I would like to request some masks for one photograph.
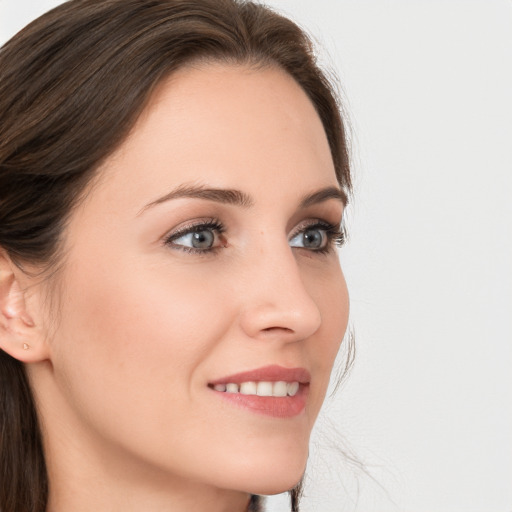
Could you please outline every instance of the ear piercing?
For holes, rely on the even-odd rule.
[[[23,343],[23,348],[24,350],[28,350],[30,347],[27,343]]]

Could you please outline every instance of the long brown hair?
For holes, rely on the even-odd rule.
[[[0,51],[0,245],[14,262],[34,264],[45,270],[54,268],[59,260],[59,244],[67,218],[80,195],[100,164],[120,145],[144,108],[156,85],[166,76],[192,61],[211,60],[229,63],[280,67],[293,77],[310,98],[324,126],[339,183],[347,193],[351,186],[345,131],[335,93],[326,77],[317,65],[310,40],[296,24],[266,7],[254,3],[234,0],[71,0],[40,17],[6,43]],[[0,512],[45,512],[48,493],[48,482],[36,411],[22,363],[0,350]],[[291,492],[292,510],[298,510],[299,489]]]

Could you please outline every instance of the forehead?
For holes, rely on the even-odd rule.
[[[248,192],[266,182],[274,190],[294,188],[302,195],[310,189],[337,184],[331,155],[323,127],[313,105],[298,84],[284,71],[273,67],[256,69],[242,66],[215,64],[202,64],[180,70],[160,84],[126,140],[101,169],[106,181],[122,181],[125,187],[131,184],[134,192],[143,201],[159,196],[161,192],[184,183],[205,183],[214,187],[243,188]]]

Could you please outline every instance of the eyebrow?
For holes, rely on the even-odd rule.
[[[211,188],[199,185],[182,185],[177,188],[144,206],[137,215],[137,217],[152,207],[168,201],[180,198],[194,198],[203,199],[220,203],[238,206],[246,208],[251,207],[254,203],[253,199],[248,195],[240,190],[230,189]],[[347,196],[345,192],[339,188],[335,187],[326,187],[303,197],[300,203],[300,208],[305,208],[331,199],[335,199],[347,205]]]
[[[346,207],[348,200],[347,194],[341,189],[336,187],[327,187],[307,195],[303,197],[300,203],[300,207],[304,208],[320,203],[324,202],[330,199],[335,199],[343,203]]]
[[[250,207],[253,203],[252,199],[246,194],[238,190],[232,189],[209,188],[199,185],[182,185],[145,206],[139,213],[138,216],[148,209],[159,204],[175,199],[182,198],[198,198],[225,204],[229,204],[244,207]]]

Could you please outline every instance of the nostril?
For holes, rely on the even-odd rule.
[[[264,332],[286,332],[291,333],[295,332],[291,329],[286,327],[274,326],[276,327],[271,327],[265,328],[260,331]]]

